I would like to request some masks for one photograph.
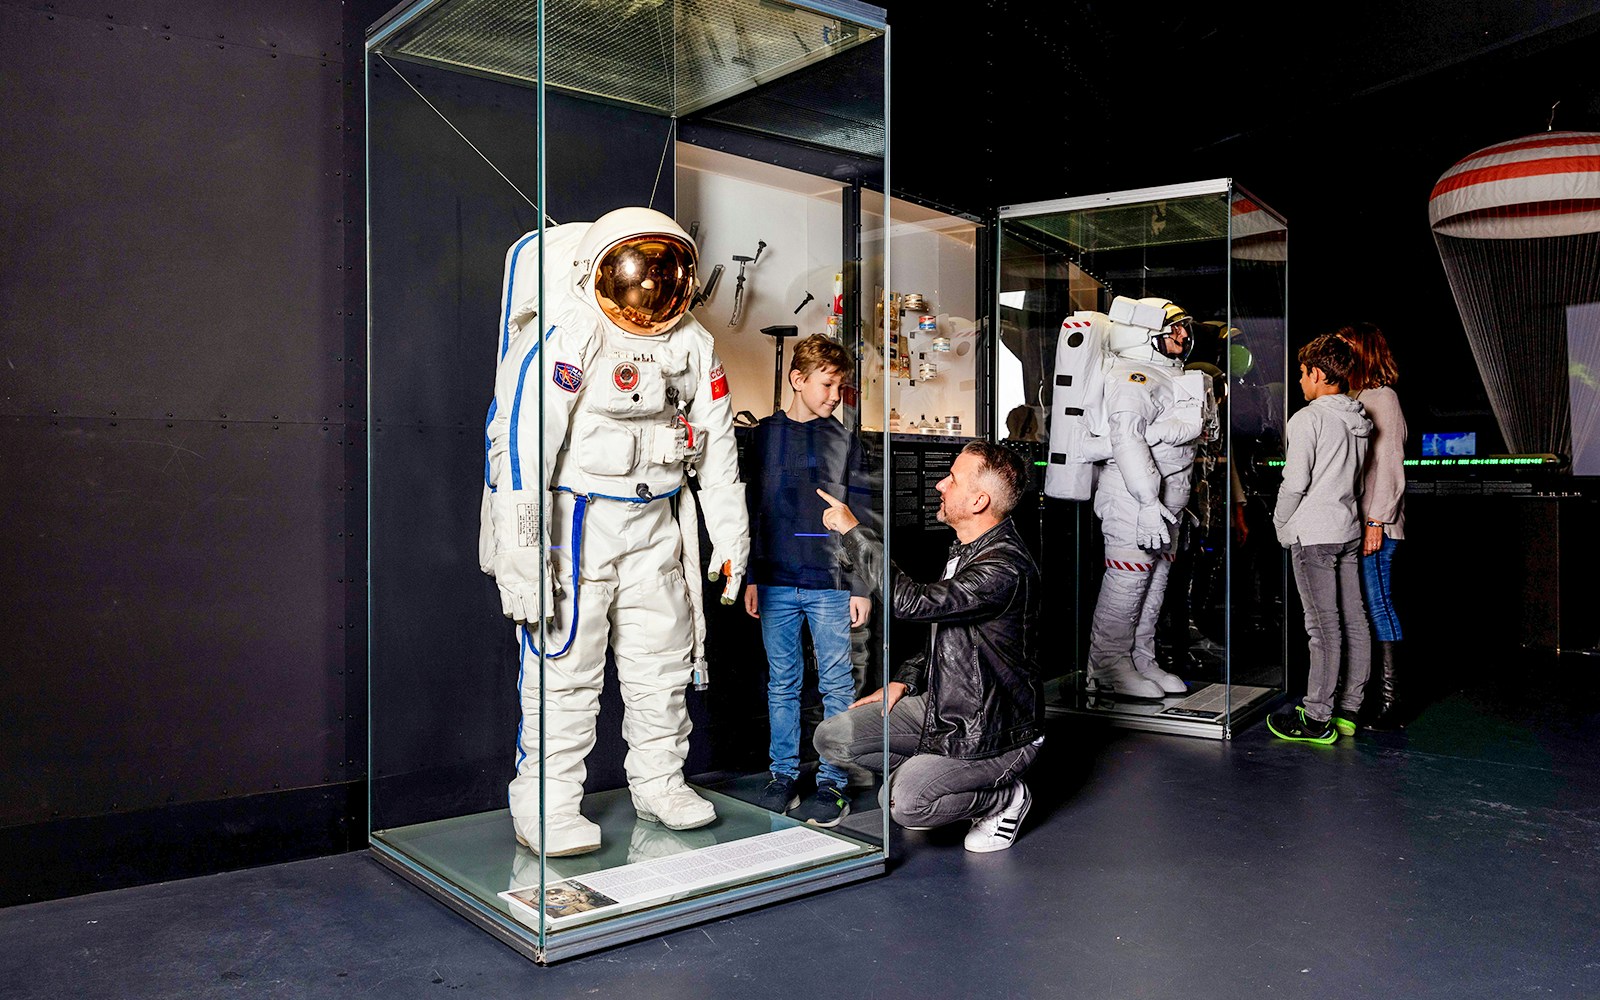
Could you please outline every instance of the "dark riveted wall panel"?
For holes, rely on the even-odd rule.
[[[304,420],[338,419],[342,411],[343,206],[340,64],[320,57],[284,54],[257,42],[235,45],[198,36],[0,6],[0,87],[13,120],[1,158],[8,182],[0,189],[0,246],[6,247],[0,294],[7,363],[6,412],[42,415]],[[336,41],[341,31],[337,8],[299,15]]]
[[[34,826],[47,839],[51,822],[253,797],[360,779],[365,765],[349,734],[359,721],[346,664],[348,594],[363,589],[350,572],[353,483],[345,418],[356,413],[346,395],[346,150],[341,5],[252,0],[237,4],[0,5],[0,92],[5,92],[0,197],[0,497],[7,511],[0,533],[8,569],[0,594],[6,660],[0,690],[7,712],[0,827]],[[207,835],[204,811],[185,819],[195,845]]]
[[[7,622],[7,669],[0,672],[0,702],[8,706],[5,755],[17,763],[0,786],[0,825],[93,815],[318,784],[344,779],[344,717],[342,602],[341,440],[333,429],[299,424],[64,420],[46,423],[12,416],[0,423],[0,454],[6,456],[7,516],[0,520],[0,550],[7,552],[14,582],[0,590],[0,621]]]

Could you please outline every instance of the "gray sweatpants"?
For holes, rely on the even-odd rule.
[[[1040,741],[987,758],[966,760],[916,752],[927,707],[926,695],[902,697],[888,716],[888,755],[885,761],[883,720],[880,703],[864,705],[824,720],[817,728],[813,742],[821,758],[890,775],[890,817],[902,826],[926,828],[987,815],[999,808],[1009,799],[1012,786],[1037,755]]]
[[[1334,714],[1334,697],[1343,676],[1339,713],[1349,718],[1359,711],[1371,668],[1371,640],[1360,575],[1361,538],[1341,544],[1290,545],[1291,562],[1304,610],[1310,658],[1304,707],[1307,718],[1324,722]]]

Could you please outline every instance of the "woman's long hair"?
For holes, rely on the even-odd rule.
[[[1354,347],[1355,360],[1348,388],[1351,392],[1392,385],[1398,380],[1398,369],[1383,332],[1376,324],[1362,322],[1339,329],[1335,335]]]

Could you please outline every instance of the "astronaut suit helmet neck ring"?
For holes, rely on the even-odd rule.
[[[575,264],[576,282],[582,299],[591,303],[608,321],[626,333],[649,337],[668,333],[687,312],[696,288],[697,247],[687,234],[670,216],[647,208],[631,207],[610,211],[594,221],[579,244]]]

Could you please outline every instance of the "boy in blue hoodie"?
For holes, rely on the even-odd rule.
[[[809,630],[817,663],[818,687],[825,719],[846,711],[856,698],[850,632],[869,623],[872,586],[841,561],[839,536],[816,527],[817,488],[846,499],[859,518],[869,517],[872,506],[867,457],[855,435],[833,416],[854,363],[847,348],[821,334],[802,339],[793,351],[788,377],[793,394],[789,408],[763,419],[754,430],[742,463],[753,543],[744,605],[748,614],[759,619],[769,667],[770,778],[759,800],[763,807],[821,827],[835,827],[849,811],[848,773],[834,761],[819,760],[814,797],[802,805],[796,792],[799,769],[800,713],[804,665],[801,637],[802,623]]]
[[[1371,644],[1360,576],[1362,533],[1359,511],[1363,464],[1373,426],[1360,403],[1345,394],[1355,357],[1349,344],[1332,335],[1322,335],[1299,350],[1300,387],[1308,404],[1287,421],[1285,466],[1273,518],[1278,540],[1290,550],[1296,584],[1304,607],[1310,658],[1304,704],[1268,715],[1267,726],[1275,736],[1290,741],[1330,744],[1338,738],[1334,717],[1355,720],[1370,671]],[[1334,706],[1335,691],[1343,704]]]

